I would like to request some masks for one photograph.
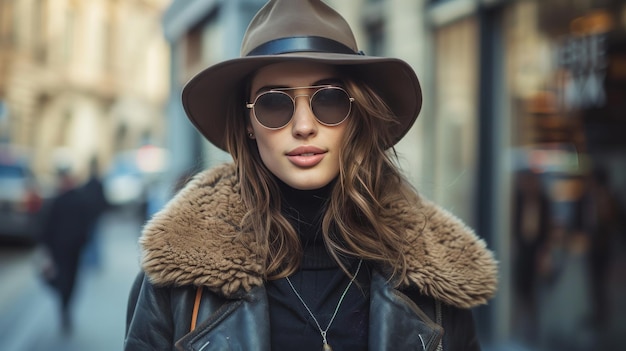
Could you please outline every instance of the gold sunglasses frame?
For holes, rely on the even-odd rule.
[[[352,104],[355,100],[344,88],[333,85],[315,85],[311,86],[304,86],[288,88],[275,88],[262,92],[256,96],[253,102],[246,102],[246,108],[252,110],[252,113],[256,121],[263,127],[270,130],[279,130],[286,127],[292,121],[296,106],[296,99],[299,97],[307,96],[309,101],[309,107],[313,113],[312,100],[319,91],[326,89],[334,89],[343,91],[348,98],[350,105],[345,117],[340,122],[334,123],[326,123],[320,120],[317,115],[313,114],[318,122],[323,125],[331,127],[336,126],[344,122],[349,116],[352,110]],[[291,99],[293,107],[291,118],[283,125],[279,127],[269,127],[263,124],[258,118],[254,108],[256,103],[260,97],[270,93],[280,93],[285,95]],[[300,90],[303,89],[317,89],[313,94],[298,94],[292,97],[291,95],[286,93],[287,91]]]

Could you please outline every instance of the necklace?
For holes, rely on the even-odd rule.
[[[289,285],[297,297],[298,298],[314,321],[322,337],[323,341],[323,351],[333,351],[327,341],[327,332],[332,324],[336,316],[344,298],[347,292],[351,286],[359,272],[362,264],[363,260],[361,259],[358,264],[357,269],[347,286],[343,292],[334,311],[326,328],[322,329],[318,321],[308,306],[304,301],[293,285],[289,278],[290,277],[285,277]]]

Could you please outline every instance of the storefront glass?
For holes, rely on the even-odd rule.
[[[622,350],[626,338],[626,192],[626,3],[616,0],[528,0],[511,3],[503,18],[506,68],[505,77],[511,110],[512,190],[511,238],[513,298],[512,331],[514,339],[534,349],[557,350]]]
[[[435,149],[432,155],[437,161],[435,165],[433,192],[436,200],[469,223],[473,221],[472,205],[474,198],[476,164],[477,120],[476,102],[478,97],[478,73],[476,69],[478,65],[478,28],[476,18],[469,17],[437,30],[435,35],[436,59],[435,68],[436,91],[435,112]]]

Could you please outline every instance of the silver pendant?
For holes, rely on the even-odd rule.
[[[323,351],[332,351],[332,349],[329,344],[325,343],[323,345]]]

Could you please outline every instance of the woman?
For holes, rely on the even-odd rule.
[[[125,350],[479,350],[470,308],[486,302],[496,291],[496,264],[482,241],[456,218],[419,196],[401,175],[394,162],[393,145],[409,130],[421,108],[421,92],[414,71],[400,59],[367,57],[357,50],[353,34],[343,18],[319,0],[278,0],[269,2],[251,21],[243,41],[242,57],[211,66],[192,79],[183,90],[183,104],[190,120],[207,139],[232,155],[234,162],[199,174],[147,225],[142,236],[143,270],[130,296]]]

